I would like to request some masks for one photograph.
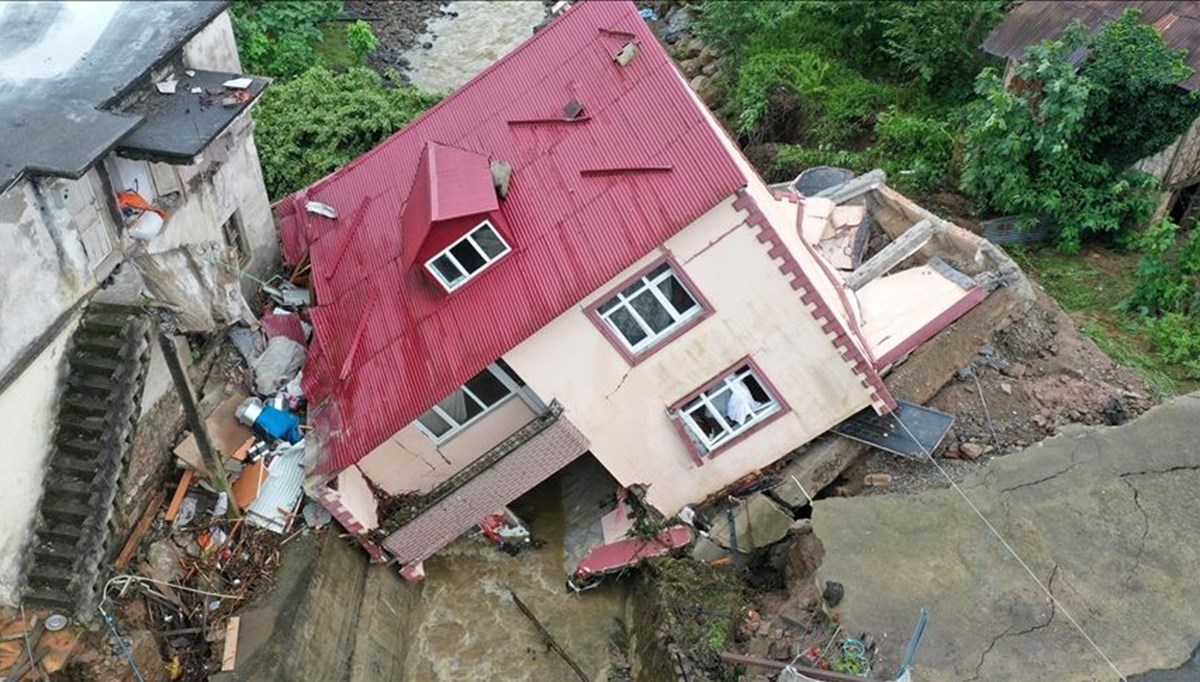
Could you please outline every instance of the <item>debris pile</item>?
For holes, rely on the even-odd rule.
[[[280,286],[262,286],[274,303],[254,325],[237,325],[228,331],[230,346],[223,357],[223,371],[212,377],[199,405],[211,407],[203,421],[193,401],[183,401],[192,427],[173,450],[179,477],[170,496],[164,489],[152,500],[113,565],[115,573],[104,586],[100,612],[111,629],[109,639],[132,668],[147,664],[128,655],[134,638],[150,634],[162,659],[149,664],[161,665],[170,680],[205,680],[216,671],[236,669],[238,610],[251,599],[272,589],[280,560],[280,548],[301,534],[321,529],[331,521],[329,513],[304,494],[306,402],[300,379],[310,327],[300,308],[311,301],[307,290],[289,281]],[[119,614],[119,627],[135,636],[127,642],[111,616]]]

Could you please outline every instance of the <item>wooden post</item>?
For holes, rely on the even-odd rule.
[[[166,363],[180,398],[182,407],[194,436],[205,469],[211,483],[220,491],[225,493],[228,503],[228,514],[230,518],[240,518],[240,510],[238,506],[219,455],[213,448],[204,422],[199,413],[197,405],[189,380],[179,360],[174,342],[166,333],[157,329],[158,339]]]

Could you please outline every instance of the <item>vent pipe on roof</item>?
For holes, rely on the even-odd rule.
[[[631,63],[639,53],[639,49],[636,43],[630,42],[624,45],[614,58],[614,61],[623,67]]]
[[[564,106],[563,111],[565,118],[571,120],[578,119],[582,114],[584,110],[584,106],[576,99],[572,99]]]
[[[500,199],[506,199],[509,189],[511,179],[512,169],[511,165],[500,161],[492,160],[490,164],[491,175],[496,192]]]

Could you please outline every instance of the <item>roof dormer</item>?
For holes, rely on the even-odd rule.
[[[423,150],[401,218],[406,267],[420,264],[428,275],[448,292],[454,291],[512,250],[511,241],[499,212],[499,202],[490,159],[486,156],[430,141]]]

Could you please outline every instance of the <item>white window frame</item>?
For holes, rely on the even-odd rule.
[[[751,365],[747,364],[720,379],[678,408],[677,415],[682,421],[688,433],[698,445],[704,454],[708,454],[781,410],[782,405],[767,384]],[[710,394],[730,389],[732,383],[743,380],[747,377],[753,377],[769,398],[769,402],[754,410],[748,418],[740,424],[735,424],[713,404]],[[690,414],[701,406],[706,407],[710,414],[714,415],[723,431],[714,437],[709,437]]]
[[[521,387],[514,378],[496,363],[492,363],[482,371],[490,373],[509,391],[507,395],[488,406],[465,385],[461,386],[449,395],[442,399],[439,403],[461,390],[467,397],[483,407],[481,412],[464,422],[460,423],[442,409],[438,403],[434,405],[422,415],[432,412],[452,427],[445,433],[440,436],[436,435],[421,423],[419,418],[413,422],[421,432],[425,434],[430,440],[439,445],[448,441],[478,421],[519,395],[521,391]]]
[[[704,306],[694,291],[688,286],[685,278],[680,276],[668,260],[662,264],[656,265],[655,269],[667,264],[667,270],[651,278],[649,273],[641,277],[635,283],[625,285],[611,297],[602,302],[596,309],[596,313],[630,351],[634,354],[638,354],[656,345],[681,327],[704,313]],[[630,301],[647,290],[651,293],[655,300],[672,318],[673,322],[661,331],[656,333],[633,306]],[[696,305],[684,314],[678,313],[657,285],[672,277],[689,296]],[[635,344],[631,344],[611,318],[619,310],[626,310],[646,334],[645,338]],[[632,295],[626,296],[624,292],[632,286],[641,285]],[[616,305],[604,312],[600,312],[615,301]]]
[[[455,241],[426,261],[425,267],[448,292],[456,290],[487,269],[495,262],[511,252],[511,248],[500,232],[490,221],[485,219],[469,231],[462,237]],[[483,265],[473,272],[469,272],[450,251],[463,243],[468,243],[484,261]],[[492,232],[503,246],[504,250],[492,258],[481,248],[475,238],[475,234],[485,228]],[[466,276],[451,283],[432,264],[443,256],[447,258]]]

